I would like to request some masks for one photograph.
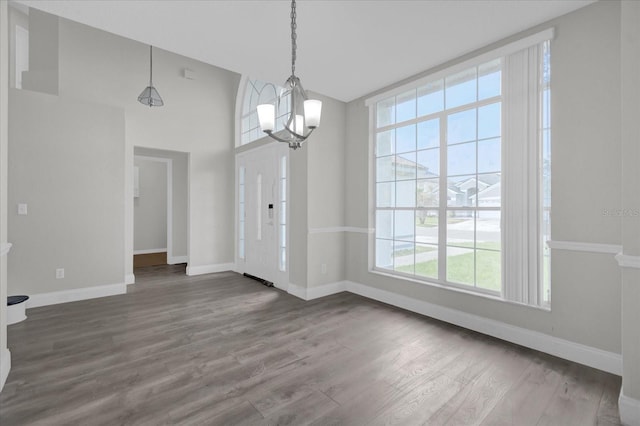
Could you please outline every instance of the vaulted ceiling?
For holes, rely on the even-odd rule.
[[[299,0],[298,5],[298,53],[297,72],[306,88],[345,101],[349,101],[528,28],[587,5],[594,0],[456,0],[434,1],[374,0]],[[116,34],[233,71],[280,84],[290,75],[290,3],[286,0],[209,0],[105,0],[80,1],[60,0],[19,0],[17,2]]]

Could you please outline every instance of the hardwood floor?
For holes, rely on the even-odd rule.
[[[186,278],[183,265],[136,269],[137,283],[124,295],[31,309],[27,320],[9,327],[9,346],[14,364],[0,399],[0,422],[3,426],[36,424],[51,425],[187,424],[228,425],[370,425],[387,424],[410,425],[619,425],[617,401],[621,378],[347,293],[306,302],[231,272]]]

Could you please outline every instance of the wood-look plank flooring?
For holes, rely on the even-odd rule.
[[[188,425],[424,425],[619,425],[617,401],[621,378],[347,293],[306,302],[231,272],[186,278],[183,265],[136,269],[137,283],[124,295],[31,309],[26,321],[8,327],[13,366],[4,389],[0,394],[0,422],[3,426],[36,424],[57,425],[183,424]]]

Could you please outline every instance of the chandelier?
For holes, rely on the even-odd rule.
[[[263,104],[256,106],[261,130],[272,138],[280,142],[286,143],[294,150],[300,147],[320,124],[322,101],[309,99],[299,79],[295,74],[296,51],[297,47],[296,20],[296,0],[291,1],[291,44],[292,48],[291,75],[286,81],[283,88],[274,104]],[[288,114],[283,118],[283,129],[274,133],[277,110],[279,116],[288,110]]]

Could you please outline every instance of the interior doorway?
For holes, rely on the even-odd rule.
[[[274,143],[237,154],[236,163],[237,223],[237,248],[236,261],[239,271],[272,283],[277,287],[286,289],[288,285],[288,200],[288,150],[286,145]]]
[[[138,147],[134,147],[133,198],[133,268],[150,266],[183,264],[188,262],[188,153]]]

